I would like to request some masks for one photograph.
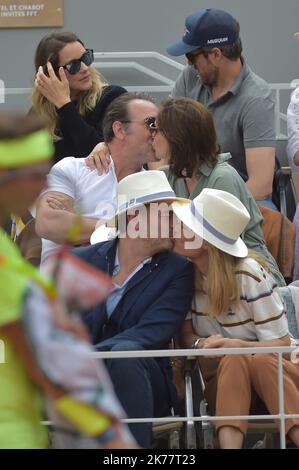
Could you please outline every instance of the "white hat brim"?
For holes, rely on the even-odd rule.
[[[161,202],[165,201],[173,203],[174,202],[183,203],[187,203],[190,201],[189,200],[185,198],[173,197],[163,197],[159,198],[154,198],[150,200],[141,203],[133,204],[119,211],[120,210],[117,211],[113,217],[107,220],[107,225],[112,227],[115,226],[115,219],[119,216],[125,213],[129,210],[133,209],[137,209],[142,206],[145,205],[156,202]]]
[[[90,240],[90,244],[93,245],[97,243],[103,242],[106,241],[111,240],[117,237],[117,232],[115,228],[107,227],[107,226],[103,224],[96,228],[94,232],[91,235]]]
[[[246,245],[240,237],[239,237],[234,244],[229,244],[221,240],[204,228],[202,224],[195,218],[191,211],[191,201],[186,201],[182,202],[175,202],[171,205],[176,216],[190,229],[196,234],[222,251],[234,256],[242,258],[248,256],[248,249]]]

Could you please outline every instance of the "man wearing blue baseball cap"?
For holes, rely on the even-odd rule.
[[[206,105],[213,114],[217,135],[222,152],[230,152],[232,157],[231,162],[247,183],[248,187],[257,201],[261,204],[275,208],[271,200],[272,186],[275,162],[275,126],[274,103],[269,85],[262,79],[252,72],[242,56],[242,44],[239,35],[239,22],[228,13],[222,10],[214,9],[201,9],[186,18],[184,34],[181,38],[167,48],[167,52],[173,56],[185,55],[189,63],[177,79],[171,97],[187,97],[192,98]]]

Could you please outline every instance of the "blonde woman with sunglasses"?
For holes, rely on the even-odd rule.
[[[34,111],[45,119],[55,145],[55,162],[66,156],[86,157],[97,143],[103,141],[102,128],[102,121],[108,104],[116,97],[127,91],[123,88],[118,86],[107,86],[103,78],[92,65],[94,58],[93,49],[87,49],[81,39],[72,32],[54,32],[43,37],[37,47],[35,55],[35,66],[36,72],[32,94],[32,106]]]

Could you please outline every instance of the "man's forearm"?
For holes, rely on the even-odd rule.
[[[78,220],[78,214],[63,210],[55,210],[49,212],[49,216],[41,218],[37,217],[36,222],[36,230],[39,236],[43,238],[48,239],[56,243],[61,244],[68,240],[71,228],[78,224],[80,225],[78,232],[73,241],[74,244],[80,244],[89,243],[90,236],[95,229],[97,219],[82,217]]]
[[[275,165],[275,149],[272,147],[257,147],[255,148],[247,148],[245,152],[246,158],[246,165],[248,177],[246,184],[251,193],[256,200],[265,199],[272,193],[272,189]]]
[[[260,200],[269,197],[272,192],[272,184],[269,184],[269,182],[262,182],[256,181],[253,177],[249,177],[249,178],[246,183],[247,186],[249,190],[253,196],[255,200]]]

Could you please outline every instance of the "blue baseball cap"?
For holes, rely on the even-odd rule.
[[[194,50],[207,46],[219,46],[233,44],[239,37],[237,22],[230,14],[222,10],[214,9],[201,9],[186,18],[184,33],[182,38],[169,46],[167,49],[168,54],[174,56],[178,56],[186,54]]]

